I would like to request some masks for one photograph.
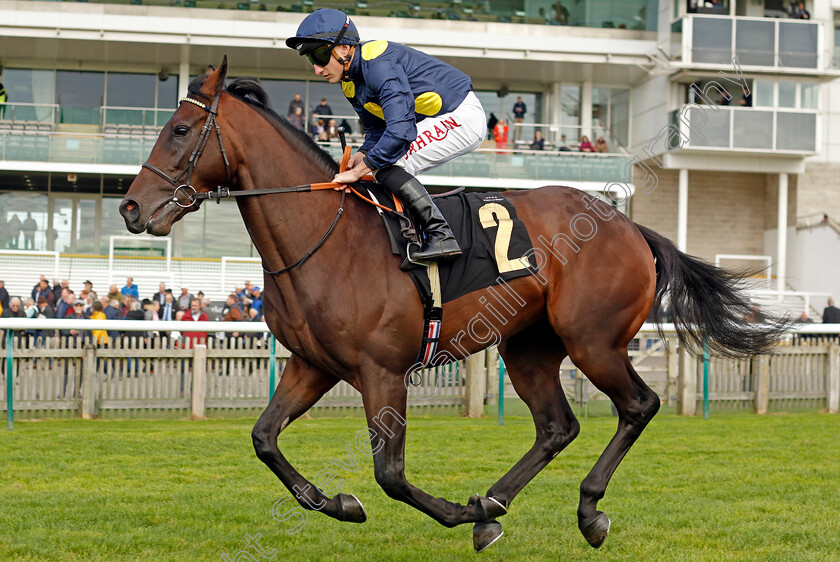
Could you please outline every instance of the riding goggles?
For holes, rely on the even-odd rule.
[[[325,66],[329,63],[331,58],[333,49],[338,46],[339,42],[344,36],[350,24],[350,19],[348,15],[346,18],[345,23],[332,43],[321,45],[304,54],[312,65]]]

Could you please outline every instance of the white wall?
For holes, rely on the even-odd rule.
[[[840,235],[827,226],[819,226],[814,228],[799,230],[794,227],[788,228],[787,263],[787,271],[788,283],[798,291],[825,292],[832,293],[837,301],[840,297]],[[765,255],[776,256],[776,229],[765,231]],[[812,304],[820,311],[825,305],[822,299],[815,299]]]

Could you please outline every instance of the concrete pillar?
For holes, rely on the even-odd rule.
[[[178,95],[179,99],[187,96],[188,87],[190,80],[190,50],[189,45],[182,45],[180,52],[179,72]]]
[[[787,226],[788,204],[788,175],[780,172],[779,176],[777,230],[777,257],[776,255],[777,269],[776,273],[777,279],[777,291],[785,291],[786,263]]]
[[[680,251],[687,252],[687,228],[688,206],[688,169],[680,169],[679,173],[678,212],[678,229],[677,246]]]
[[[580,117],[581,121],[581,135],[586,135],[592,142],[592,82],[591,79],[583,82],[581,89],[581,98],[580,102],[581,106],[581,113]]]

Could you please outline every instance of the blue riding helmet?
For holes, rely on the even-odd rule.
[[[338,10],[326,8],[322,8],[311,13],[299,25],[296,36],[286,39],[285,43],[290,48],[298,50],[302,56],[316,46],[333,43],[337,45],[343,44],[356,45],[360,42],[358,31],[355,25],[346,14]]]

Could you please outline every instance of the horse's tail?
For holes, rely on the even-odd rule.
[[[792,322],[788,316],[779,317],[765,314],[766,320],[759,324],[751,323],[749,318],[756,315],[756,309],[744,291],[744,274],[725,270],[679,251],[670,240],[643,226],[636,224],[649,246],[656,261],[657,276],[654,303],[654,320],[661,325],[661,305],[664,298],[668,297],[670,310],[678,337],[696,351],[702,348],[704,342],[713,350],[725,356],[739,356],[767,353],[789,328]]]

